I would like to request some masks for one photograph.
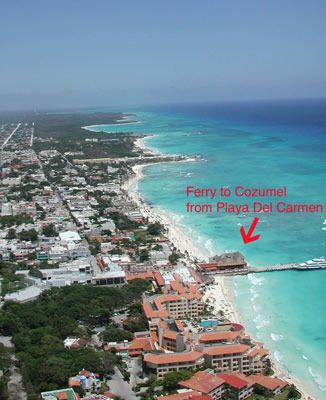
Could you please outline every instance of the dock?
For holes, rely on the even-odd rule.
[[[299,263],[290,263],[288,264],[279,264],[267,266],[255,267],[248,266],[248,273],[253,273],[272,272],[277,271],[292,270],[296,270],[299,265]]]

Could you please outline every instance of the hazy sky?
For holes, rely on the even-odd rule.
[[[0,7],[0,109],[54,107],[73,107],[93,105],[110,105],[211,100],[291,97],[326,97],[326,0],[237,0],[84,0],[2,0]]]

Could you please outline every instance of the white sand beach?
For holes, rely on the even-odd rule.
[[[190,263],[194,260],[207,260],[210,255],[206,249],[199,247],[187,233],[186,230],[176,224],[171,215],[165,211],[149,206],[142,200],[138,191],[138,183],[143,177],[143,169],[149,164],[142,164],[133,166],[134,175],[124,183],[123,188],[128,194],[130,198],[138,207],[142,214],[152,222],[158,222],[162,224],[166,230],[166,235],[168,238],[180,252],[189,256]],[[215,283],[207,287],[204,294],[203,299],[209,303],[213,307],[212,311],[216,316],[221,317],[221,310],[223,314],[223,317],[233,322],[241,323],[241,317],[237,310],[233,290],[231,286],[232,277],[224,276],[215,276]],[[277,361],[273,360],[273,369],[277,377],[284,379],[293,384],[300,390],[303,400],[316,400],[308,394],[308,390],[305,389],[304,384],[291,376]],[[148,154],[154,155],[163,154],[158,151],[147,146],[145,141],[155,135],[151,135],[135,139],[135,146],[139,148]],[[192,160],[185,160],[184,162]]]

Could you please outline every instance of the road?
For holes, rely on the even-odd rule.
[[[110,388],[110,392],[111,392],[120,397],[126,400],[138,400],[138,398],[133,391],[132,392],[131,386],[128,382],[124,380],[122,375],[118,368],[116,367],[114,368],[115,372],[111,380],[108,381],[109,386]]]
[[[18,123],[17,125],[11,133],[4,142],[1,147],[1,150],[4,150],[5,147],[10,140],[19,128],[21,125],[21,123]]]

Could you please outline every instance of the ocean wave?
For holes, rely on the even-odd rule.
[[[283,358],[283,356],[281,352],[279,351],[275,351],[274,353],[274,357],[277,362],[280,363],[282,362]]]
[[[248,275],[248,278],[252,284],[256,286],[256,285],[259,286],[263,285],[263,283],[265,280],[266,279],[262,277],[258,277],[253,274],[249,274],[251,275]]]
[[[326,377],[323,376],[318,373],[314,372],[311,367],[308,367],[309,372],[313,379],[317,384],[322,391],[326,391]]]
[[[251,296],[250,300],[251,298],[251,302],[255,302],[255,300],[259,297],[258,293],[255,293]]]
[[[256,303],[254,303],[253,305],[253,309],[257,314],[260,310],[260,306]]]
[[[257,329],[258,330],[259,330],[270,325],[270,321],[267,319],[265,319],[263,315],[259,315],[253,320]]]
[[[205,243],[204,245],[205,247],[212,256],[214,254],[213,243],[212,239],[208,239]]]
[[[177,223],[181,222],[184,218],[184,215],[180,214],[177,214],[171,213],[171,215],[174,221]]]
[[[284,340],[284,336],[280,334],[272,333],[270,335],[272,340],[275,341],[279,341]]]
[[[252,286],[250,289],[250,292],[252,296],[251,297],[251,301],[254,302],[259,296],[259,294],[255,287],[256,286]]]

